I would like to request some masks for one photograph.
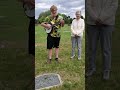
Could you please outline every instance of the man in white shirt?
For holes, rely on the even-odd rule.
[[[81,19],[81,12],[80,11],[76,11],[76,20],[75,18],[72,22],[71,29],[71,34],[72,48],[72,54],[71,58],[72,60],[75,56],[75,49],[77,43],[78,49],[78,60],[82,59],[81,58],[81,51],[82,39],[84,28],[84,21],[85,20]]]

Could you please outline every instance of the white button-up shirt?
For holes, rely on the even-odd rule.
[[[74,19],[72,22],[71,27],[71,36],[73,36],[74,38],[75,34],[78,36],[83,36],[83,32],[85,28],[83,27],[85,27],[84,22],[84,20],[82,19],[76,20],[78,19]]]

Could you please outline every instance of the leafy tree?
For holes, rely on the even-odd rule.
[[[46,16],[50,15],[51,11],[50,13],[50,10],[46,11],[41,13],[40,14],[37,20],[39,21],[37,22],[41,22],[40,23],[44,21],[45,17],[48,17]],[[73,19],[71,17],[64,14],[58,13],[58,14],[62,16],[65,22],[65,24],[71,25],[69,24],[71,24]]]

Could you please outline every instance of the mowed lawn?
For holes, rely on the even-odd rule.
[[[56,63],[54,59],[55,58],[54,51],[53,49],[53,53],[52,64],[45,64],[45,63],[47,59],[47,54],[46,43],[46,39],[47,35],[43,28],[39,25],[36,25],[35,30],[35,74],[36,76],[39,75],[47,73],[56,73],[60,74],[61,78],[63,82],[63,84],[62,86],[51,89],[49,90],[84,90],[85,88],[85,76],[84,78],[85,72],[85,40],[83,37],[82,44],[82,58],[79,62],[77,59],[77,55],[74,60],[72,60],[70,59],[71,53],[71,41],[70,30],[70,26],[66,25],[61,29],[61,36],[60,49],[59,56],[60,64]],[[77,50],[76,48],[76,52],[77,54]]]
[[[1,10],[0,17],[0,90],[31,90],[32,85],[31,84],[33,83],[31,83],[34,78],[34,68],[32,60],[32,56],[29,56],[27,51],[28,37],[28,32],[29,20],[24,13],[23,8],[21,3],[16,0],[1,0],[0,3],[0,12]]]

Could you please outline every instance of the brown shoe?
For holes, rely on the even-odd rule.
[[[48,59],[46,63],[47,64],[51,64],[51,59]]]

